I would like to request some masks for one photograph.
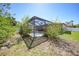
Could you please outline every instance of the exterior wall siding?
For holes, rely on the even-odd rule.
[[[65,27],[64,30],[68,31],[72,31],[79,32],[79,28],[73,28]]]

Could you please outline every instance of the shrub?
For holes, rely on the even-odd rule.
[[[57,36],[58,35],[62,33],[62,25],[59,23],[52,23],[48,25],[45,33],[49,38],[56,38]]]
[[[31,29],[29,27],[29,19],[30,18],[27,17],[23,18],[20,28],[20,29],[19,33],[24,36],[28,36],[28,33],[32,32],[31,31]]]
[[[4,39],[7,38],[7,34],[8,34],[5,30],[1,30],[0,28],[0,43],[2,43],[6,40]]]
[[[12,26],[10,22],[11,20],[12,19],[7,19],[4,17],[0,17],[0,46],[5,42],[9,39],[7,38],[10,38],[15,32],[17,28],[16,26]]]
[[[65,34],[71,34],[71,31],[64,31]]]
[[[2,43],[8,40],[8,38],[12,36],[16,30],[17,29],[16,26],[17,23],[15,19],[11,14],[9,11],[10,9],[10,4],[7,4],[4,3],[0,4],[0,44],[1,42],[0,47],[2,44]]]

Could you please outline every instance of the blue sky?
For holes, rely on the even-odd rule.
[[[71,4],[73,3],[67,4],[69,3],[65,3],[61,4],[63,3],[57,4],[59,3],[55,4],[57,3],[17,3],[15,4],[11,4],[11,12],[17,14],[13,17],[15,17],[17,21],[21,21],[21,19],[25,16],[30,16],[28,17],[37,16],[43,18],[50,21],[54,21],[57,17],[61,22],[66,22],[72,20],[74,20],[74,23],[77,23],[75,24],[79,23],[79,4],[75,3]]]

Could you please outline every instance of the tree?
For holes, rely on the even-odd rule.
[[[5,17],[10,16],[9,10],[10,8],[10,4],[8,3],[0,3],[0,16],[7,16]]]
[[[70,22],[72,25],[73,27],[73,22],[75,21],[71,20]]]

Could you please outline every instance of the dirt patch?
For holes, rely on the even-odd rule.
[[[53,50],[56,50],[56,53],[59,55],[70,55],[79,56],[79,44],[75,42],[70,41],[72,42],[68,41],[67,41],[63,39],[54,39],[52,40],[51,41],[51,46]]]
[[[58,38],[59,39],[54,39],[46,41],[47,42],[42,43],[39,45],[29,50],[28,49],[26,46],[27,45],[23,42],[25,41],[22,41],[18,44],[15,45],[8,49],[5,49],[5,47],[3,47],[3,50],[0,50],[0,55],[9,55],[7,56],[11,55],[12,57],[12,55],[17,56],[23,56],[21,55],[26,56],[79,56],[79,43],[77,42],[76,42],[69,40],[60,39]],[[20,36],[17,35],[18,39],[20,38],[21,40]],[[41,38],[40,37],[40,39],[41,39]]]

